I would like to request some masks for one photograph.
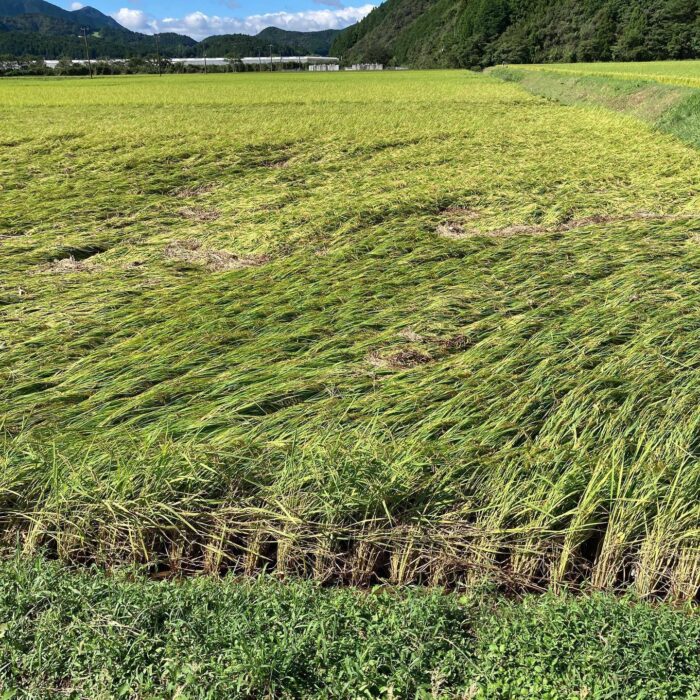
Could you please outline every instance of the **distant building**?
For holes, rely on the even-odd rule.
[[[253,67],[258,66],[262,67],[277,66],[296,66],[313,70],[339,70],[339,59],[335,57],[313,56],[260,56],[258,57],[246,57],[239,60],[219,57],[205,58],[178,58],[166,59],[169,64],[197,67],[230,66],[239,62],[244,65]],[[55,69],[60,61],[48,59],[45,63],[47,68]],[[87,60],[71,60],[72,65],[87,65]],[[109,59],[107,63],[126,63],[125,59]],[[91,63],[99,63],[94,58]]]
[[[83,65],[86,66],[90,63],[94,65],[94,64],[106,62],[116,64],[122,63],[126,63],[126,59],[109,59],[109,61],[104,61],[97,59],[93,59],[89,62],[84,59],[76,59],[69,62],[75,66],[79,66]],[[47,68],[52,70],[56,68],[59,63],[59,60],[45,60],[44,63]]]
[[[250,66],[291,65],[297,65],[301,67],[307,67],[309,70],[316,69],[320,66],[339,66],[339,59],[335,57],[313,56],[276,56],[268,57],[261,56],[257,57],[245,57],[241,59],[241,63]]]
[[[334,64],[308,64],[308,70],[312,72],[336,72],[340,70],[340,65],[336,63]]]
[[[364,63],[360,64],[355,64],[345,69],[351,71],[380,71],[384,70],[383,64],[375,63]]]
[[[203,67],[210,66],[227,66],[231,64],[231,60],[224,58],[179,58],[167,59],[174,65],[179,65]]]

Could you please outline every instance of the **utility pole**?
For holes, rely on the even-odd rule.
[[[84,41],[85,54],[88,65],[90,78],[92,79],[93,75],[91,62],[90,58],[87,37],[87,27],[81,27],[82,37]]]
[[[270,44],[270,70],[272,73],[273,67],[272,58],[272,54],[273,44]]]
[[[206,50],[205,48],[203,52],[204,62],[204,73],[207,74],[207,57]]]
[[[159,35],[160,34],[156,33],[155,36],[157,51],[158,74],[160,78],[162,75],[161,61],[160,44]]]

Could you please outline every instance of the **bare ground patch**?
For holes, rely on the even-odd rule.
[[[165,257],[174,261],[202,267],[212,272],[216,272],[259,266],[270,260],[267,256],[240,256],[229,251],[211,249],[203,246],[201,242],[194,240],[180,240],[167,245],[164,251]]]
[[[468,235],[468,230],[465,225],[469,222],[478,219],[480,215],[477,211],[465,207],[457,206],[450,206],[442,211],[441,215],[446,218],[437,226],[437,233],[443,237],[450,238],[462,238]]]
[[[219,219],[221,215],[219,211],[215,209],[208,209],[200,207],[186,207],[178,210],[178,215],[185,219],[199,221],[203,222],[208,221],[213,221]]]
[[[442,237],[454,239],[463,239],[477,237],[490,237],[494,238],[530,234],[563,233],[590,226],[639,221],[681,221],[700,220],[700,214],[663,214],[643,211],[625,215],[594,215],[561,223],[553,226],[516,224],[487,231],[466,228],[458,222],[444,222],[437,226],[436,233]]]
[[[467,221],[477,219],[480,215],[478,211],[467,207],[459,206],[449,206],[441,212],[441,215],[446,216],[457,217],[463,221]]]
[[[437,233],[442,237],[459,239],[467,237],[470,235],[468,230],[461,224],[456,222],[443,222],[437,226]]]
[[[446,352],[449,352],[465,350],[473,345],[473,341],[468,336],[461,334],[457,334],[447,338],[442,338],[434,339],[434,341],[440,348]]]
[[[264,161],[261,164],[262,167],[272,169],[284,169],[290,166],[290,158],[280,158],[280,159],[276,159]]]
[[[197,196],[208,193],[214,190],[215,186],[211,184],[203,184],[199,185],[185,186],[173,189],[170,193],[173,196],[185,198]]]
[[[422,344],[432,346],[431,353],[432,357],[439,356],[453,352],[464,350],[472,346],[474,342],[469,336],[459,333],[446,337],[441,337],[433,335],[423,335],[416,332],[409,327],[399,331],[399,336],[407,340],[412,343]]]
[[[61,274],[84,273],[99,271],[100,267],[91,262],[81,260],[77,260],[72,256],[55,260],[40,267],[39,271],[51,274]]]
[[[429,354],[417,349],[409,348],[386,354],[375,351],[371,352],[367,357],[367,361],[372,365],[378,368],[385,368],[398,370],[411,368],[431,362],[433,358]]]
[[[421,343],[425,341],[425,336],[421,335],[410,328],[405,328],[399,332],[399,336],[400,336],[413,343]]]

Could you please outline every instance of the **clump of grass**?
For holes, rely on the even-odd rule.
[[[221,214],[216,210],[199,207],[186,207],[179,210],[177,214],[183,218],[202,222],[207,221],[214,221],[220,218]]]

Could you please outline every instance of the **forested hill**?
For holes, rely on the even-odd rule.
[[[222,56],[234,58],[239,58],[245,56],[268,55],[271,49],[274,54],[291,55],[328,55],[333,40],[339,34],[339,30],[330,30],[311,32],[299,32],[283,30],[273,27],[269,27],[254,36],[241,34],[215,35],[203,40],[197,47],[200,52],[205,50],[209,56]]]
[[[343,31],[334,41],[331,52],[349,62],[363,60],[421,67],[467,67],[491,65],[500,63],[573,62],[577,61],[679,59],[700,57],[700,0],[526,0],[387,0],[359,23]]]
[[[156,51],[156,43],[153,36],[128,30],[110,17],[91,7],[68,11],[43,0],[0,0],[0,57],[83,58],[85,49],[81,34],[83,26],[87,31],[89,51],[92,58],[122,58],[152,56]],[[268,27],[255,36],[240,34],[213,36],[198,42],[187,36],[171,33],[159,34],[161,52],[168,57],[188,57],[205,55],[238,58],[247,55],[267,54],[271,51],[275,54],[293,55],[314,54],[328,55],[330,46],[338,31],[297,32]]]

